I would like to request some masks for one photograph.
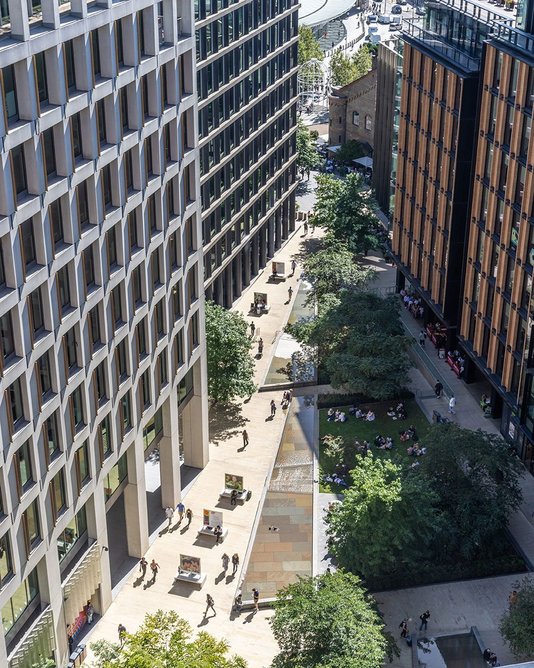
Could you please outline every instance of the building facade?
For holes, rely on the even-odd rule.
[[[198,0],[195,4],[196,20],[196,51],[198,71],[200,151],[200,177],[204,258],[204,281],[206,297],[228,307],[266,264],[295,226],[296,151],[298,3],[294,0],[251,0],[240,2]]]
[[[377,78],[377,69],[373,69],[366,74],[344,86],[336,89],[329,95],[329,145],[341,145],[354,140],[373,148],[375,125]]]
[[[63,667],[85,621],[84,607],[89,600],[98,615],[110,605],[112,587],[120,578],[123,558],[142,556],[148,548],[150,509],[147,505],[145,459],[158,447],[161,471],[158,508],[176,505],[181,493],[180,462],[201,468],[207,461],[206,368],[203,338],[203,289],[193,4],[187,0],[71,0],[41,0],[38,4],[9,0],[2,3],[0,54],[2,113],[0,117],[0,312],[2,353],[0,357],[0,419],[3,453],[0,463],[0,603],[4,628],[0,636],[0,664],[12,668],[28,668],[43,657],[52,657]]]
[[[534,263],[534,142],[532,138],[532,117],[534,98],[534,37],[509,29],[500,29],[485,45],[482,67],[479,118],[476,152],[473,167],[472,196],[466,252],[465,280],[463,290],[461,342],[472,362],[494,388],[492,399],[495,415],[501,418],[501,430],[513,443],[530,469],[534,473],[534,402],[532,332],[533,321],[532,278]]]

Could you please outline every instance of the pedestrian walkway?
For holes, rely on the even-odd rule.
[[[162,509],[160,535],[151,546],[145,556],[149,563],[154,558],[161,567],[156,582],[152,585],[140,579],[136,568],[106,613],[93,630],[88,642],[103,638],[117,642],[117,627],[120,622],[130,631],[136,631],[146,613],[159,609],[176,611],[190,623],[193,628],[205,630],[228,642],[232,651],[245,657],[251,668],[266,668],[278,650],[267,621],[273,612],[266,610],[235,616],[232,612],[233,601],[241,579],[244,559],[252,533],[259,503],[275,458],[285,422],[283,411],[279,409],[272,420],[266,420],[270,414],[270,402],[273,397],[279,402],[281,393],[262,392],[253,394],[250,400],[212,410],[210,416],[210,461],[188,490],[184,503],[193,510],[194,518],[190,528],[174,520],[169,531],[165,530],[166,520]],[[269,282],[270,264],[243,293],[234,308],[256,324],[256,339],[261,336],[264,342],[263,356],[256,360],[255,382],[259,385],[267,372],[272,352],[272,346],[289,315],[291,304],[286,303],[288,287],[292,286],[295,300],[300,273],[300,266],[292,278],[277,284]],[[202,590],[184,583],[173,584],[180,553],[200,557],[202,571],[208,575]],[[222,510],[228,534],[221,546],[197,536],[204,508]],[[244,476],[244,486],[253,491],[251,500],[241,505],[231,506],[218,498],[223,487],[225,472]],[[303,231],[298,229],[273,259],[289,264],[292,258],[302,254]],[[267,293],[270,313],[252,317],[248,312],[254,291]],[[241,563],[235,577],[222,569],[222,554],[240,554]],[[207,593],[213,596],[216,615],[204,618]],[[246,427],[250,444],[243,450],[242,430]]]

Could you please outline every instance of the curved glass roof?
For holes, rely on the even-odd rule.
[[[299,23],[311,27],[328,23],[329,21],[347,13],[354,6],[354,0],[301,0],[301,7],[299,13]]]

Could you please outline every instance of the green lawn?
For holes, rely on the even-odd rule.
[[[365,404],[365,408],[373,410],[376,416],[376,421],[370,422],[348,416],[349,406],[340,406],[336,408],[344,410],[349,419],[344,423],[328,422],[327,417],[328,409],[320,409],[320,438],[327,434],[343,437],[346,449],[346,456],[345,460],[350,470],[354,467],[358,454],[354,447],[354,443],[357,438],[361,443],[365,440],[371,443],[373,455],[387,457],[400,462],[411,463],[415,460],[407,455],[406,450],[412,442],[401,443],[398,431],[407,429],[411,424],[417,429],[420,444],[424,445],[424,437],[430,425],[414,399],[405,399],[404,403],[407,413],[407,419],[403,421],[393,419],[387,416],[387,411],[390,406],[396,406],[399,401],[395,400],[385,402]],[[319,458],[321,479],[323,475],[334,473],[335,464],[325,453],[321,441]],[[394,448],[390,451],[380,450],[374,447],[374,440],[378,434],[393,438]],[[324,492],[339,493],[343,491],[342,487],[333,483],[320,482],[320,491]]]

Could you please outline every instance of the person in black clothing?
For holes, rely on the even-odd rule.
[[[420,615],[421,624],[419,629],[420,631],[425,630],[426,632],[429,618],[430,618],[430,613],[428,609],[427,611],[426,611]]]
[[[438,380],[436,383],[434,388],[436,397],[439,398],[441,397],[443,389],[443,387],[442,383]]]
[[[403,619],[399,626],[400,629],[401,627],[401,632],[400,637],[402,638],[406,638],[408,634],[408,621],[407,619]]]
[[[231,505],[236,505],[237,503],[237,499],[238,493],[236,489],[234,489],[231,491],[230,500]]]

